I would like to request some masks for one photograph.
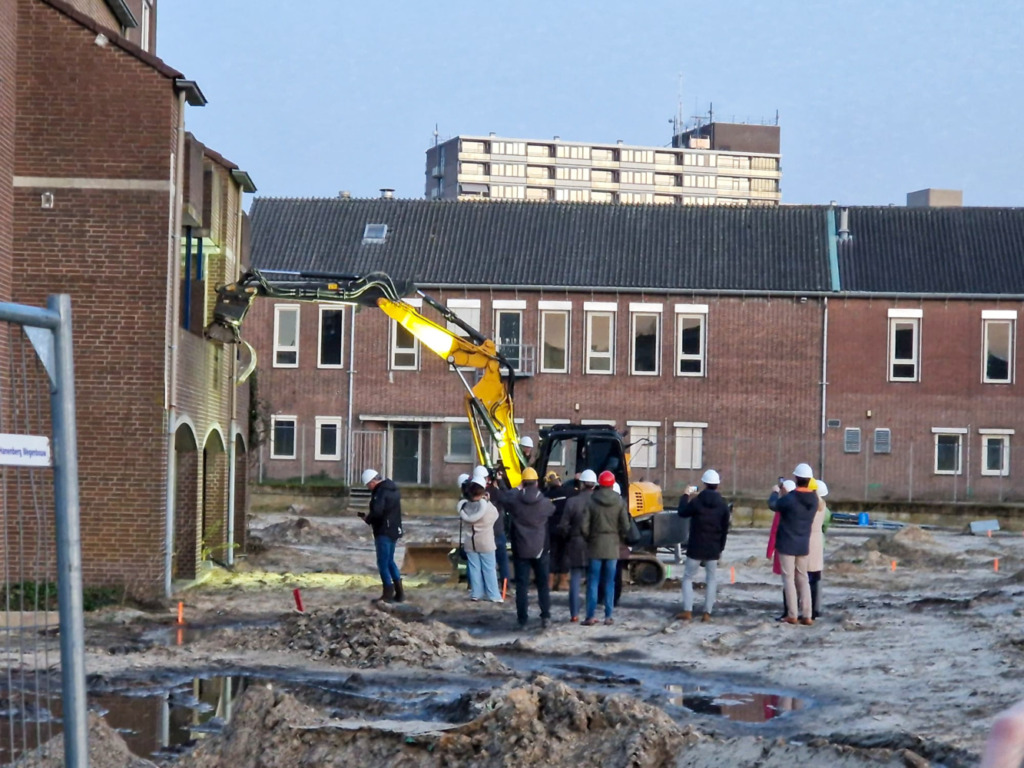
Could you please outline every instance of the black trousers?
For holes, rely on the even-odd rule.
[[[516,602],[517,618],[520,625],[526,624],[528,616],[528,610],[530,577],[532,572],[536,582],[541,618],[546,619],[550,617],[549,553],[545,551],[540,557],[531,559],[514,558],[514,566],[516,593]]]

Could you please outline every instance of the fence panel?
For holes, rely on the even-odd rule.
[[[47,310],[10,304],[0,304],[0,540],[0,596],[4,608],[0,639],[0,657],[5,670],[0,676],[0,763],[12,762],[24,752],[49,742],[59,731],[64,730],[64,764],[76,768],[88,766],[78,489],[70,307],[68,296],[50,297]],[[59,626],[59,649],[49,630]],[[59,683],[52,673],[59,668]]]

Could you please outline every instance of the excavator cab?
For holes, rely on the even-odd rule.
[[[571,485],[581,472],[587,469],[593,470],[598,475],[605,470],[613,472],[625,498],[628,498],[629,480],[623,436],[611,426],[597,425],[581,425],[566,423],[543,428],[540,432],[540,444],[537,457],[533,464],[541,478],[549,471],[556,471],[562,479],[563,485]]]

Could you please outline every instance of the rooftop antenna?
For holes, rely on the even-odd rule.
[[[439,142],[439,136],[438,125],[439,124],[435,123],[435,128],[433,132],[434,140],[434,147],[438,146]]]

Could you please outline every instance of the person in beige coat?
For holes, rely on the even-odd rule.
[[[464,543],[467,557],[467,569],[471,591],[470,600],[479,601],[486,595],[489,601],[499,603],[503,602],[498,586],[495,561],[496,546],[494,532],[494,525],[498,518],[497,508],[487,499],[486,492],[487,477],[481,473],[475,473],[468,485],[467,499],[461,500],[458,507],[460,519],[471,526],[470,535]]]
[[[821,615],[820,592],[820,585],[824,562],[824,535],[830,521],[831,515],[827,508],[825,498],[828,494],[828,488],[825,482],[821,480],[816,480],[818,500],[818,508],[812,524],[808,562],[808,579],[810,584],[812,608],[812,618],[816,619]]]

